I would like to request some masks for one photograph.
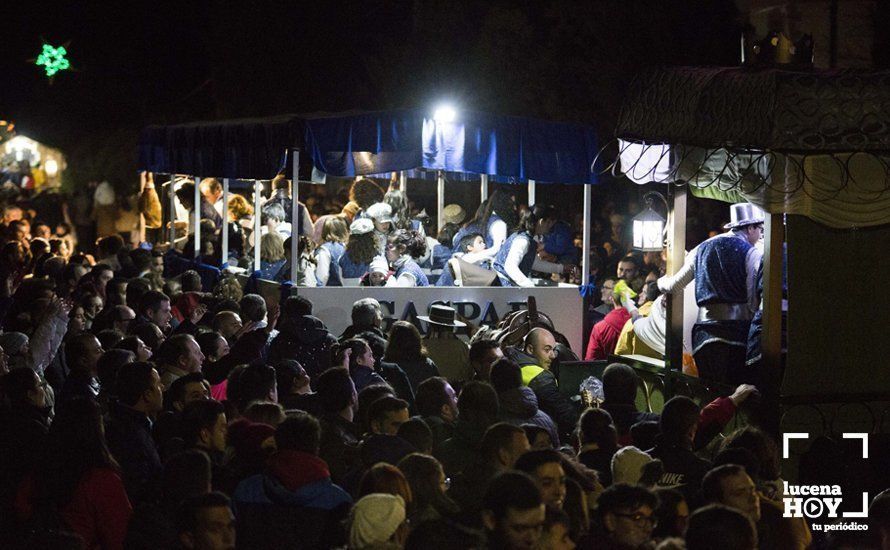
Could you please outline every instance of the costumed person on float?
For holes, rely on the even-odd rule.
[[[692,352],[700,377],[733,385],[750,382],[745,363],[749,328],[753,317],[759,306],[758,295],[756,291],[756,277],[763,253],[757,245],[763,234],[764,213],[759,208],[749,203],[731,205],[731,222],[723,227],[729,231],[704,241],[687,254],[685,263],[676,274],[658,278],[658,289],[667,294],[683,288],[695,278],[695,298],[700,311],[692,332]]]
[[[396,272],[386,280],[386,286],[405,287],[413,287],[430,286],[428,279],[415,260],[424,254],[426,247],[426,240],[416,231],[399,229],[388,238],[386,248],[386,258]]]

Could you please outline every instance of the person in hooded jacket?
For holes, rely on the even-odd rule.
[[[548,414],[538,409],[538,402],[534,392],[531,388],[522,385],[522,376],[520,367],[516,362],[505,358],[493,363],[491,374],[491,383],[498,394],[499,409],[498,420],[519,426],[526,424],[538,426],[546,430],[549,435],[553,448],[559,448],[559,438],[557,426]]]
[[[334,545],[321,542],[345,517],[352,502],[350,495],[332,481],[327,463],[318,456],[322,429],[317,419],[307,413],[295,413],[276,428],[275,437],[277,452],[268,459],[266,472],[246,478],[239,484],[233,494],[234,507],[242,527],[254,537],[262,537],[264,543],[273,540],[286,543],[298,535],[304,544],[299,547],[326,547]],[[249,547],[270,547],[253,540]]]
[[[295,360],[305,367],[311,379],[315,379],[320,374],[331,367],[331,349],[337,342],[336,337],[330,333],[324,323],[312,314],[312,303],[303,296],[290,296],[284,303],[278,328],[279,332],[270,345],[269,360],[274,365],[283,360]]]

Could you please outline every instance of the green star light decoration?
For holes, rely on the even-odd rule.
[[[67,51],[64,46],[54,47],[49,44],[43,44],[42,53],[36,58],[36,65],[44,67],[47,77],[51,78],[59,72],[70,68],[70,62],[66,59]]]

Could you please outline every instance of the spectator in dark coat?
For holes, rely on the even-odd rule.
[[[411,323],[404,321],[396,321],[391,329],[384,357],[386,361],[397,364],[408,376],[412,389],[416,392],[419,385],[425,380],[434,376],[439,376],[438,368],[427,356],[418,329]]]
[[[5,397],[9,407],[0,411],[0,462],[3,466],[0,470],[0,534],[9,532],[14,518],[13,499],[17,488],[26,475],[31,472],[45,448],[49,426],[49,417],[50,409],[46,404],[45,384],[30,367],[16,367],[0,379],[0,396]]]
[[[70,372],[65,382],[58,400],[61,403],[75,397],[85,397],[97,401],[100,389],[97,366],[99,360],[103,353],[103,349],[97,338],[90,333],[83,333],[68,340],[65,345],[65,350]]]
[[[306,371],[299,362],[291,360],[283,360],[273,365],[276,372],[279,403],[287,410],[298,409],[317,416],[321,413],[319,402],[317,394],[312,392],[310,385],[310,378]]]
[[[496,422],[498,414],[498,401],[496,391],[488,384],[483,382],[471,381],[464,386],[458,399],[458,407],[459,415],[454,431],[454,436],[441,445],[437,457],[443,465],[445,472],[450,476],[460,473],[480,459],[481,443],[486,430]]]
[[[484,494],[492,478],[499,472],[512,469],[519,457],[531,448],[524,430],[519,427],[501,422],[493,425],[487,429],[480,443],[480,451],[478,461],[454,478],[448,496],[457,502],[461,508],[460,521],[469,526],[481,528],[480,512],[482,507]]]
[[[542,427],[547,431],[554,449],[559,447],[559,439],[558,430],[552,419],[544,412],[539,409],[537,399],[533,391],[528,387],[522,385],[522,375],[519,365],[510,359],[500,359],[493,365],[490,376],[492,385],[498,394],[499,409],[498,420],[503,421],[519,426],[526,424],[530,424]]]
[[[375,371],[394,389],[396,396],[408,402],[411,410],[414,410],[416,388],[412,387],[410,380],[404,371],[395,363],[384,361],[387,339],[385,334],[380,328],[383,317],[382,309],[378,301],[372,298],[365,298],[355,302],[352,311],[352,318],[353,324],[344,331],[340,338],[341,342],[356,337],[366,341],[372,351],[375,362]]]
[[[611,464],[613,456],[618,448],[617,431],[608,412],[600,408],[591,408],[583,413],[579,422],[579,435],[581,447],[578,456],[578,461],[588,468],[596,471],[603,486],[609,486],[612,482]]]
[[[285,359],[297,361],[306,368],[310,378],[314,379],[331,366],[332,347],[338,341],[327,329],[323,322],[312,314],[312,303],[303,296],[291,296],[284,302],[281,319],[278,325],[279,333],[270,344],[269,361],[275,364]]]
[[[318,455],[327,463],[334,483],[342,483],[347,473],[358,462],[358,448],[361,434],[359,428],[353,421],[358,399],[354,384],[347,369],[338,367],[324,372],[315,383],[321,412],[319,419],[322,431]]]
[[[659,421],[658,413],[638,411],[635,404],[639,379],[637,375],[631,367],[622,363],[612,363],[606,367],[602,376],[604,399],[601,408],[608,412],[611,417],[618,434],[619,444],[628,445],[633,443],[630,437],[630,428],[635,424],[645,421]]]
[[[203,399],[189,403],[182,411],[180,423],[183,440],[186,448],[199,450],[205,453],[210,457],[212,466],[212,481],[214,489],[230,493],[237,483],[232,478],[232,473],[224,464],[227,439],[227,422],[224,405],[216,400],[207,400]]]
[[[162,469],[160,458],[151,435],[151,421],[149,417],[162,409],[163,402],[160,376],[150,363],[133,363],[118,373],[115,388],[117,400],[111,404],[106,434],[109,447],[121,467],[126,488],[131,501],[135,503],[141,502],[151,495]]]
[[[124,545],[128,550],[171,550],[177,547],[176,521],[179,507],[185,499],[209,493],[211,483],[211,465],[206,453],[190,449],[173,457],[165,464],[161,481],[161,496],[156,500],[143,503],[135,508],[129,524]]]
[[[153,436],[162,459],[164,461],[182,450],[183,446],[181,427],[181,412],[190,403],[197,400],[205,400],[210,398],[210,386],[201,372],[188,374],[175,380],[164,396],[164,404],[165,410],[157,414],[153,426]]]
[[[394,465],[405,456],[416,450],[411,444],[396,435],[402,424],[409,420],[408,405],[405,401],[390,395],[385,395],[374,401],[370,406],[368,412],[368,419],[370,431],[362,442],[360,448],[360,454],[363,471],[369,469],[375,464],[382,462]],[[354,477],[360,479],[358,472]]]
[[[421,383],[416,394],[416,409],[418,414],[429,427],[432,433],[434,451],[437,451],[442,443],[453,436],[454,426],[458,416],[457,399],[454,390],[445,378],[439,377],[432,377]]]
[[[364,339],[370,344],[378,362],[382,360],[387,340],[385,333],[381,329],[383,314],[380,303],[375,298],[364,298],[353,303],[351,315],[352,325],[346,328],[340,339],[341,341],[357,337]]]
[[[386,384],[384,380],[378,373],[374,371],[374,358],[371,350],[366,341],[359,338],[353,338],[340,343],[337,353],[337,363],[343,365],[348,365],[350,375],[358,392],[367,386],[377,384]]]
[[[658,482],[657,487],[674,488],[680,490],[689,502],[697,503],[702,479],[711,467],[711,463],[697,456],[693,451],[693,444],[699,424],[700,407],[686,396],[677,396],[672,398],[665,404],[660,421],[661,434],[655,447],[647,452],[653,458],[660,459],[664,466],[664,473]]]

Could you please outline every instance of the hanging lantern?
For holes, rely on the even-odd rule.
[[[667,204],[663,196],[656,192],[650,192],[645,195],[646,206],[645,210],[633,218],[633,248],[637,250],[645,252],[658,251],[662,250],[664,243],[665,218],[652,208],[652,200],[655,195]]]

